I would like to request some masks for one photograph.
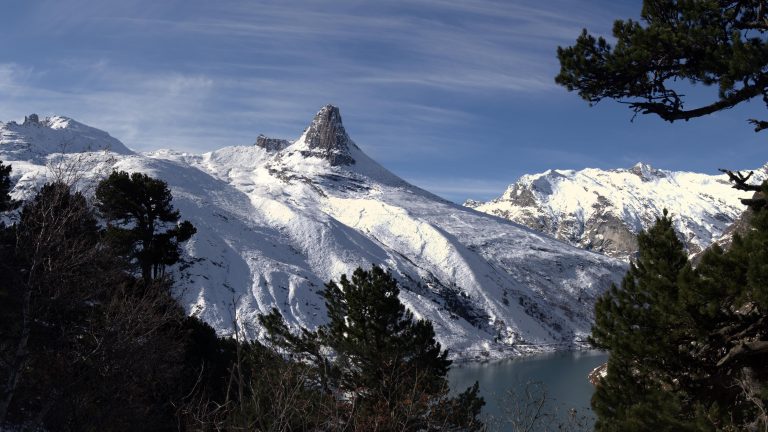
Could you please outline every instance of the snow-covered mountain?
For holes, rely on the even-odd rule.
[[[39,162],[43,160],[49,155],[59,153],[74,153],[105,150],[124,155],[133,153],[119,141],[103,131],[85,125],[63,116],[53,116],[40,120],[36,114],[27,115],[22,125],[12,121],[7,123],[0,122],[0,143],[2,143],[2,157],[9,160],[25,160],[33,162]]]
[[[405,182],[368,157],[346,134],[338,108],[327,106],[321,109],[301,136],[294,142],[260,137],[255,145],[228,147],[201,155],[165,150],[136,155],[107,134],[62,117],[0,125],[0,158],[13,166],[16,199],[26,197],[58,171],[55,166],[75,166],[85,176],[76,176],[79,186],[86,189],[112,169],[143,172],[167,181],[174,193],[174,205],[199,229],[186,246],[185,263],[175,269],[180,298],[190,313],[199,315],[222,333],[231,333],[236,321],[251,337],[260,337],[256,316],[277,306],[291,325],[314,327],[326,317],[321,291],[324,283],[360,266],[385,265],[401,281],[401,299],[416,315],[433,321],[439,340],[458,357],[509,356],[531,351],[564,348],[583,340],[591,327],[593,301],[626,270],[623,262],[557,241],[520,225],[451,203]],[[60,155],[62,142],[68,144]]]
[[[671,213],[676,228],[691,254],[698,253],[720,237],[746,208],[738,199],[750,197],[748,193],[734,190],[725,175],[712,175],[656,169],[646,164],[639,163],[630,169],[602,170],[598,169],[570,170],[549,170],[543,173],[523,176],[509,187],[500,197],[488,202],[466,201],[465,206],[514,221],[579,247],[626,260],[637,251],[636,234],[651,226],[665,208]],[[759,182],[768,178],[768,165],[754,171],[753,181]]]

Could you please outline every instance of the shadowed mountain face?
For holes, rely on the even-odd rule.
[[[433,321],[439,341],[456,357],[490,358],[569,348],[583,342],[591,327],[594,300],[623,275],[626,266],[620,261],[573,247],[516,224],[459,206],[403,181],[367,156],[346,134],[338,107],[323,106],[299,139],[292,143],[260,137],[255,145],[230,147],[199,155],[163,150],[143,154],[92,152],[83,147],[79,153],[55,153],[59,133],[42,127],[39,135],[15,135],[11,142],[2,139],[11,128],[0,128],[0,158],[13,166],[14,198],[28,197],[51,176],[48,161],[74,161],[84,181],[96,182],[112,169],[146,173],[167,182],[174,194],[174,206],[199,229],[185,246],[184,264],[173,270],[180,299],[190,314],[197,314],[224,335],[232,332],[236,322],[253,339],[263,335],[256,316],[277,307],[292,326],[314,327],[326,320],[322,285],[358,267],[385,266],[401,284],[401,300],[418,317]],[[42,150],[41,142],[52,150],[29,157],[15,151],[20,145]],[[89,136],[109,136],[100,131],[90,129]],[[85,139],[74,135],[64,138]]]
[[[512,185],[498,198],[488,202],[466,201],[465,206],[514,221],[578,247],[626,260],[637,252],[636,235],[651,226],[666,208],[671,213],[675,228],[691,255],[700,252],[725,233],[727,229],[746,209],[739,199],[749,197],[732,188],[726,176],[660,170],[639,162],[633,168],[609,170],[587,169],[579,171],[567,170],[550,170],[541,174],[525,175]],[[754,181],[759,182],[768,177],[768,168],[755,169]]]

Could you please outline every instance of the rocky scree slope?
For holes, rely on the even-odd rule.
[[[104,132],[98,132],[63,117],[54,117],[28,125],[0,124],[0,159],[13,165],[14,197],[27,198],[52,175],[52,165],[71,163],[81,172],[76,183],[86,191],[111,170],[139,171],[165,180],[173,190],[175,205],[199,230],[185,246],[184,263],[171,270],[178,283],[178,296],[190,314],[201,316],[222,334],[232,334],[236,322],[249,338],[263,337],[256,316],[277,306],[292,326],[316,327],[327,317],[321,293],[324,283],[360,266],[382,265],[390,269],[401,284],[401,299],[418,317],[432,320],[440,342],[456,357],[473,358],[507,357],[526,353],[570,348],[583,342],[591,327],[593,301],[624,273],[625,265],[620,261],[570,246],[517,224],[448,202],[397,177],[367,156],[347,134],[337,107],[323,106],[301,137],[292,142],[260,137],[255,145],[226,147],[203,155],[164,150],[135,154]],[[57,145],[63,140],[71,144],[61,153]]]
[[[549,170],[543,173],[522,176],[498,198],[487,202],[467,201],[465,206],[519,223],[578,247],[626,260],[637,252],[636,234],[651,226],[666,208],[671,213],[676,229],[691,255],[697,254],[727,233],[729,228],[746,210],[739,198],[747,198],[750,194],[734,190],[725,175],[712,175],[656,169],[646,164],[639,163],[630,169],[602,170],[598,169],[570,170]],[[758,183],[768,178],[768,164],[754,171],[753,181]]]

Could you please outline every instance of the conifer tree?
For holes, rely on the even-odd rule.
[[[329,322],[313,333],[304,329],[299,335],[291,334],[277,310],[259,319],[267,330],[271,341],[291,354],[314,364],[318,375],[318,386],[352,404],[346,423],[358,430],[376,429],[381,430],[480,430],[484,425],[477,419],[484,404],[477,385],[454,397],[448,397],[449,388],[446,377],[451,362],[436,340],[432,325],[428,321],[416,320],[399,300],[399,288],[394,278],[378,266],[368,271],[358,268],[350,278],[343,274],[338,283],[331,281],[326,286],[325,295]],[[333,353],[332,360],[325,356],[323,346]]]
[[[561,68],[554,81],[571,91],[575,91],[591,105],[606,99],[613,99],[625,104],[637,114],[652,114],[668,122],[685,121],[715,113],[758,98],[768,105],[768,7],[763,0],[700,1],[696,0],[644,0],[641,15],[643,23],[632,20],[616,20],[613,27],[614,47],[602,37],[593,37],[585,28],[572,47],[558,47],[557,54]],[[692,85],[717,86],[716,96],[690,109],[686,96]],[[759,193],[762,187],[748,183],[751,173],[744,175],[721,169],[728,174],[736,189]],[[768,205],[764,196],[741,200],[745,204],[756,209]],[[753,124],[757,133],[768,128],[768,120],[751,118],[749,122]]]
[[[598,415],[597,430],[649,430],[664,426],[663,430],[685,430],[692,427],[677,421],[681,408],[674,392],[668,390],[674,387],[687,360],[678,353],[678,344],[686,338],[686,325],[678,310],[678,276],[687,264],[687,257],[682,244],[676,236],[671,219],[665,211],[652,228],[638,235],[639,253],[619,287],[613,286],[595,305],[595,324],[592,330],[591,342],[594,346],[610,351],[607,376],[599,385],[593,399],[593,407]]]
[[[324,328],[325,341],[338,355],[343,364],[342,387],[347,390],[356,390],[363,399],[384,400],[393,407],[408,392],[407,384],[418,378],[427,392],[434,393],[446,386],[445,376],[451,363],[437,341],[431,323],[423,320],[414,320],[413,315],[398,299],[399,291],[396,281],[379,267],[373,267],[369,273],[359,268],[353,273],[351,280],[343,274],[338,284],[332,280],[326,287],[325,293],[329,322]]]
[[[18,204],[11,198],[10,193],[12,187],[10,177],[12,169],[11,165],[4,165],[0,160],[0,212],[4,212],[18,207]]]
[[[730,250],[724,251],[716,246],[706,251],[696,269],[687,262],[680,242],[674,239],[674,232],[666,214],[650,231],[639,236],[640,253],[636,263],[632,264],[620,288],[614,287],[596,303],[596,320],[591,341],[596,346],[610,351],[607,374],[599,383],[592,401],[598,420],[596,428],[600,431],[640,430],[736,430],[768,427],[768,325],[766,321],[765,284],[762,276],[768,266],[768,258],[764,252],[768,242],[768,211],[759,211],[754,218],[754,228],[743,238],[737,236]]]
[[[9,293],[0,299],[0,430],[36,430],[59,431],[84,430],[178,430],[177,410],[187,402],[188,395],[202,390],[209,399],[222,400],[231,350],[229,342],[217,340],[213,330],[191,318],[186,318],[184,311],[171,295],[168,280],[152,281],[150,285],[129,275],[123,259],[114,255],[114,250],[104,245],[96,214],[84,195],[73,191],[64,183],[45,184],[33,199],[25,203],[16,224],[0,232],[0,290]]]
[[[108,220],[107,238],[112,246],[120,253],[137,264],[145,281],[162,276],[165,266],[175,264],[180,258],[179,244],[190,239],[196,231],[195,227],[188,221],[179,222],[180,214],[172,205],[172,195],[166,183],[142,173],[129,173],[122,171],[115,171],[106,179],[100,182],[96,189],[96,206],[104,218]]]
[[[4,306],[11,304],[10,293],[10,282],[12,278],[12,270],[14,235],[12,228],[5,226],[4,222],[0,221],[0,281],[5,281],[0,283],[0,316],[4,313]],[[4,165],[0,160],[0,213],[6,212],[13,209],[17,206],[10,196],[11,186],[10,175],[12,168],[10,165]],[[0,327],[0,334],[9,330]]]

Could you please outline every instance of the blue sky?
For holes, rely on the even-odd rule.
[[[32,113],[65,115],[107,131],[137,151],[165,148],[201,152],[235,144],[251,144],[260,132],[273,137],[296,138],[322,104],[339,105],[349,134],[368,154],[405,179],[452,200],[487,199],[498,195],[520,175],[555,168],[569,169],[629,167],[639,160],[666,169],[716,172],[717,168],[751,168],[766,163],[766,140],[745,124],[748,117],[762,117],[765,109],[756,103],[698,120],[671,125],[656,118],[639,116],[631,123],[632,113],[622,105],[607,101],[593,107],[553,83],[558,70],[555,47],[572,43],[583,27],[607,36],[614,18],[637,16],[641,0],[454,1],[426,0],[383,1],[345,0],[269,1],[135,0],[29,0],[3,2],[0,17],[0,119],[7,121]]]

